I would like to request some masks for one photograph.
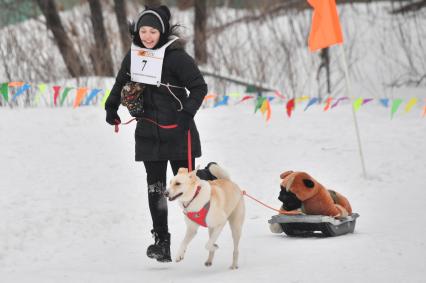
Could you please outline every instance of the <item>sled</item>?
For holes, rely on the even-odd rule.
[[[293,237],[303,237],[316,236],[331,237],[343,235],[349,233],[353,233],[355,228],[356,220],[360,215],[356,213],[352,213],[351,215],[344,218],[337,219],[329,216],[317,215],[306,215],[302,214],[298,215],[285,215],[281,214],[273,216],[269,221],[271,232],[276,233],[281,233],[283,232],[287,235]],[[278,226],[272,224],[280,224],[281,229],[272,229],[273,225],[275,228]]]

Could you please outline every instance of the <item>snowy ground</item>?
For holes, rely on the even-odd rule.
[[[206,268],[203,264],[207,256],[204,244],[207,239],[207,231],[201,230],[190,246],[184,261],[180,263],[161,264],[145,257],[145,250],[152,240],[149,233],[151,222],[148,210],[143,164],[133,162],[133,125],[122,127],[118,136],[104,121],[104,110],[93,107],[50,109],[0,109],[0,282],[201,282],[424,282],[426,274],[426,244],[423,206],[426,201],[424,178],[426,170],[426,118],[420,118],[420,108],[405,114],[400,112],[391,121],[388,109],[371,104],[357,112],[369,179],[363,179],[350,109],[346,104],[325,114],[316,106],[303,113],[300,107],[291,119],[284,117],[284,108],[274,104],[272,121],[267,125],[258,114],[253,116],[253,106],[242,105],[202,110],[197,114],[204,154],[196,163],[204,165],[213,159],[227,168],[233,179],[251,194],[278,208],[279,174],[285,170],[305,170],[325,185],[346,195],[352,203],[354,211],[360,214],[355,233],[335,238],[290,238],[270,233],[267,221],[274,213],[246,198],[247,215],[241,245],[240,270],[230,271],[232,248],[229,228],[225,229],[218,242],[220,247],[212,267]],[[184,233],[183,216],[176,203],[169,203],[169,219],[172,236],[172,256],[174,256]],[[122,121],[128,117],[122,110]]]

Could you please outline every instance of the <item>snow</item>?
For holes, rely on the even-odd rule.
[[[146,248],[152,241],[150,234],[151,225],[143,164],[134,162],[133,124],[121,127],[118,135],[104,121],[104,112],[100,107],[60,108],[1,108],[0,113],[0,222],[0,277],[2,282],[234,282],[383,282],[423,282],[426,274],[424,209],[426,194],[424,189],[426,124],[419,106],[408,113],[399,112],[390,120],[390,110],[374,102],[363,107],[357,114],[368,177],[363,179],[350,106],[344,103],[328,112],[314,106],[305,112],[299,106],[291,119],[285,116],[284,104],[272,104],[272,120],[267,124],[259,114],[254,115],[251,101],[236,105],[200,110],[196,117],[202,141],[203,156],[195,162],[203,166],[215,160],[228,170],[233,180],[255,197],[278,208],[279,174],[286,170],[306,171],[327,187],[338,191],[348,197],[355,212],[360,214],[354,233],[334,238],[293,238],[270,233],[267,220],[275,213],[246,198],[246,217],[240,249],[240,269],[231,272],[232,244],[229,227],[225,228],[218,241],[219,246],[212,267],[205,268],[207,232],[202,227],[190,245],[183,263],[159,263],[146,257]],[[182,213],[175,203],[169,203],[169,220],[172,237],[172,258],[176,253],[185,229]],[[124,108],[119,111],[123,121],[129,117]]]

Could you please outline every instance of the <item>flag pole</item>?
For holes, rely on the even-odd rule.
[[[353,118],[356,133],[358,145],[359,153],[361,161],[362,171],[363,169],[363,178],[367,178],[366,170],[365,165],[361,141],[358,124],[356,115],[354,107],[352,103],[351,102],[351,107]],[[351,81],[349,75],[348,66],[346,58],[345,50],[344,49],[343,44],[339,44],[341,49],[342,55],[342,60],[344,68],[345,76],[346,87],[347,93],[352,102],[352,88]]]

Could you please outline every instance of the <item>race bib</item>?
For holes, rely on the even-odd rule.
[[[155,50],[151,49],[141,48],[133,44],[131,48],[131,65],[130,69],[131,75],[131,80],[136,82],[153,85],[157,85],[161,82],[162,70],[163,61],[166,48],[178,38],[176,37],[168,42],[160,48]]]

